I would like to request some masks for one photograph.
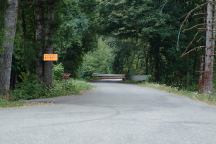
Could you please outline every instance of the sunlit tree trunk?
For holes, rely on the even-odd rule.
[[[18,0],[7,0],[7,2],[8,6],[7,6],[4,18],[4,37],[2,47],[2,49],[0,53],[0,95],[7,96],[10,89],[10,79],[11,75],[12,57],[14,45],[14,41],[16,32],[16,28],[18,12]]]
[[[204,69],[202,78],[201,82],[200,91],[201,93],[205,93],[208,94],[213,92],[213,75],[214,57],[215,37],[215,29],[216,27],[214,23],[215,19],[215,13],[214,15],[215,7],[214,0],[208,0],[207,9],[206,26],[206,43],[204,61]]]

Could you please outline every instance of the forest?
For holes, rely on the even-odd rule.
[[[0,0],[0,92],[1,98],[7,98],[15,100],[54,96],[71,94],[81,89],[87,89],[89,86],[85,82],[78,79],[88,80],[93,73],[107,73],[126,74],[127,77],[137,74],[144,75],[152,75],[149,81],[191,91],[198,91],[201,93],[210,94],[214,93],[214,85],[216,81],[214,74],[214,57],[216,16],[215,12],[216,6],[215,0],[106,0]],[[43,61],[43,54],[58,54],[58,61],[53,62],[49,61]],[[66,85],[62,78],[65,73],[70,73],[72,78]]]

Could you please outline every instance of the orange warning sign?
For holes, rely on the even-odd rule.
[[[58,61],[58,54],[44,54],[43,59],[45,61]]]

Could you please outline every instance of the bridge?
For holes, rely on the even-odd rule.
[[[126,75],[124,74],[103,74],[95,73],[91,76],[93,76],[93,78],[101,80],[124,80],[126,79]],[[129,77],[129,79],[135,82],[149,81],[148,80],[150,79],[151,75],[133,75]]]
[[[104,74],[94,73],[92,76],[97,79],[103,79],[101,80],[106,79],[119,79],[124,80],[126,78],[125,74]]]

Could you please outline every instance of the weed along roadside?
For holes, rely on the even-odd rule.
[[[24,102],[20,101],[11,101],[3,99],[0,99],[0,108],[13,107],[19,107],[24,105]]]
[[[151,83],[146,82],[144,83],[138,83],[136,84],[143,87],[147,87],[161,90],[166,92],[175,94],[179,96],[185,96],[190,98],[196,100],[207,103],[207,104],[216,105],[216,93],[208,94],[201,94],[195,91],[194,92],[192,91],[182,90],[178,88],[169,86],[163,84]]]
[[[91,84],[85,81],[80,80],[68,79],[69,80],[59,81],[55,81],[53,86],[51,89],[47,89],[45,88],[39,83],[35,81],[33,83],[31,82],[26,82],[22,84],[16,89],[11,92],[11,100],[0,99],[0,107],[14,107],[21,106],[25,105],[26,101],[24,103],[24,100],[28,100],[44,98],[48,98],[61,96],[65,96],[81,94],[81,92],[88,90],[92,88]]]

